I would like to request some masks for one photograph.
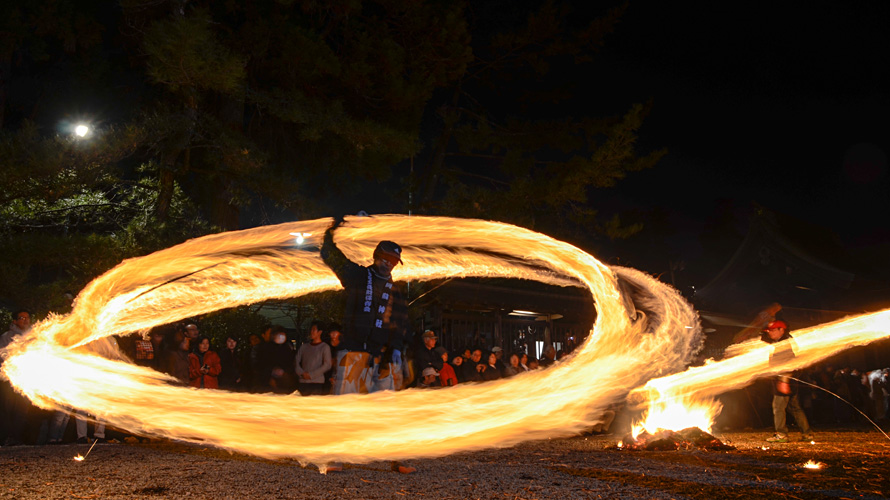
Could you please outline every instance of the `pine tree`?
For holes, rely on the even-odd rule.
[[[583,89],[572,88],[574,72],[583,74],[626,7],[613,8],[586,24],[579,24],[570,7],[547,1],[529,15],[508,27],[491,28],[492,23],[503,22],[502,11],[496,8],[489,12],[479,9],[471,29],[474,34],[474,58],[454,84],[448,100],[439,104],[440,131],[420,169],[421,211],[502,220],[588,243],[592,234],[615,238],[626,237],[641,229],[639,224],[624,225],[617,216],[603,220],[589,198],[595,189],[612,187],[629,173],[651,167],[664,155],[664,150],[641,155],[636,151],[636,134],[650,106],[634,103],[623,115],[608,117],[585,116],[575,108]],[[532,119],[527,116],[552,116],[548,119]],[[571,68],[568,79],[564,68]]]

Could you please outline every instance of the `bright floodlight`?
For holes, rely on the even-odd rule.
[[[305,240],[305,237],[311,236],[311,233],[288,233],[291,235],[296,237],[296,244],[298,245],[302,245]]]
[[[74,131],[75,135],[79,137],[84,137],[88,134],[90,129],[87,125],[83,124],[79,124],[75,127]]]

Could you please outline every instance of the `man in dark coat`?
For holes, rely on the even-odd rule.
[[[236,351],[238,339],[232,335],[226,337],[226,347],[218,353],[220,358],[222,370],[218,378],[219,388],[235,391],[239,388],[242,380],[241,365],[241,358],[238,352]]]
[[[422,374],[425,369],[430,367],[434,368],[437,372],[441,370],[443,366],[443,361],[441,356],[441,352],[436,349],[437,335],[431,330],[426,330],[422,336],[423,345],[418,348],[415,352],[414,359],[414,369],[415,373]]]
[[[342,348],[337,354],[337,367],[333,390],[334,394],[362,393],[401,389],[403,380],[403,365],[402,356],[407,328],[407,303],[400,287],[392,278],[392,270],[401,263],[402,247],[393,241],[380,241],[373,253],[373,265],[361,266],[349,260],[334,243],[333,235],[341,220],[326,231],[321,253],[324,260],[337,276],[346,292],[345,311],[341,335]],[[393,461],[391,469],[403,473],[413,473],[415,469]],[[335,465],[333,471],[341,466]]]
[[[371,266],[361,266],[350,261],[332,241],[336,224],[326,232],[321,256],[338,277],[346,292],[345,314],[341,334],[342,349],[337,353],[337,373],[334,386],[334,394],[374,392],[380,390],[399,390],[402,384],[402,355],[407,324],[407,305],[400,287],[393,281],[391,273],[395,266],[401,263],[402,248],[393,241],[381,241],[373,252],[374,262]]]

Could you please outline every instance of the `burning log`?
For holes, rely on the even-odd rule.
[[[614,447],[608,449],[639,451],[668,451],[698,449],[712,451],[735,450],[733,446],[727,445],[712,435],[696,427],[690,427],[680,431],[660,430],[653,435],[645,431],[635,438],[631,435],[628,435]]]

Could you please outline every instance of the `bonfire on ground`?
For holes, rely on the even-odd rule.
[[[691,427],[679,431],[665,430],[660,430],[653,434],[644,431],[635,438],[629,434],[610,449],[637,451],[663,451],[696,449],[716,451],[721,450],[735,450],[733,446],[727,445],[719,439],[697,427]]]

